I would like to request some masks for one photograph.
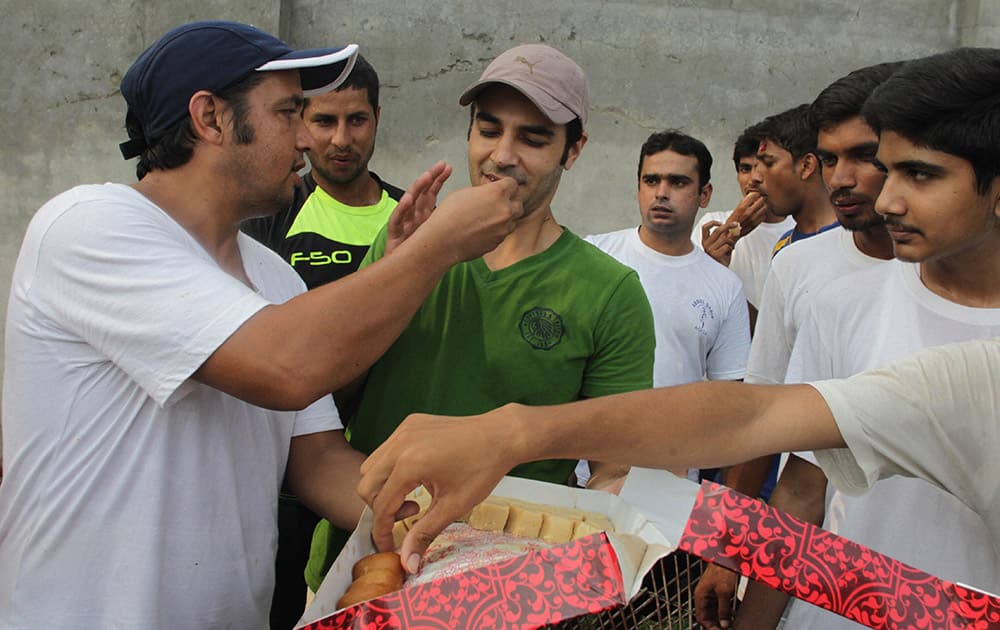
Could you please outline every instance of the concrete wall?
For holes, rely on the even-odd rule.
[[[995,0],[964,0],[959,8],[959,24],[961,44],[965,46],[1000,47],[1000,3]]]
[[[710,209],[731,209],[738,198],[730,160],[733,140],[745,126],[773,113],[812,99],[826,84],[851,70],[872,63],[924,55],[954,46],[958,40],[956,2],[949,0],[697,0],[611,2],[550,0],[543,2],[398,3],[391,0],[292,0],[288,36],[298,45],[314,45],[327,41],[356,41],[381,75],[384,87],[382,124],[373,168],[395,182],[407,182],[433,161],[444,156],[457,167],[454,179],[464,185],[466,112],[456,104],[458,95],[496,54],[517,43],[545,41],[563,50],[582,65],[591,79],[590,141],[574,169],[565,176],[554,207],[558,220],[580,232],[607,231],[637,222],[635,169],[639,145],[650,133],[673,125],[704,140],[715,157],[715,196]]]
[[[729,160],[732,141],[743,127],[769,114],[812,99],[823,86],[852,69],[872,63],[928,54],[961,44],[998,45],[1000,3],[990,0],[637,0],[629,1],[553,0],[530,2],[351,0],[203,0],[74,2],[67,0],[0,0],[3,18],[0,58],[1,135],[6,147],[0,157],[0,294],[7,295],[9,278],[27,220],[44,200],[79,182],[133,181],[133,164],[122,161],[116,145],[123,140],[124,106],[117,89],[121,76],[140,51],[172,26],[194,19],[221,18],[252,22],[300,46],[357,42],[383,76],[383,122],[373,167],[391,181],[404,185],[434,160],[445,158],[457,166],[452,185],[464,185],[467,114],[456,104],[458,94],[496,54],[516,43],[545,41],[565,51],[583,66],[592,81],[590,141],[577,165],[565,177],[555,205],[559,220],[582,234],[636,224],[634,169],[638,147],[650,132],[674,125],[702,138],[716,157],[714,210],[730,209],[738,198]]]

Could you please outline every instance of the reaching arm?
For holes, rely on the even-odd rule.
[[[264,307],[246,322],[204,362],[193,378],[253,404],[274,409],[299,409],[350,382],[370,366],[391,345],[447,269],[459,261],[471,259],[495,248],[513,228],[522,211],[520,203],[511,199],[517,185],[507,177],[499,181],[457,191],[444,199],[428,220],[397,246],[393,255],[340,280],[305,293],[285,303]],[[428,202],[426,191],[437,185],[445,166],[443,162],[420,177],[407,194]]]
[[[770,452],[844,446],[830,410],[815,388],[805,385],[773,387],[717,382],[641,391],[546,407],[506,406],[482,415],[461,419],[419,415],[410,416],[362,466],[359,493],[375,511],[374,541],[382,549],[392,548],[391,528],[406,493],[422,483],[434,499],[426,515],[410,530],[403,544],[402,557],[413,568],[421,553],[440,531],[488,495],[505,473],[518,463],[552,458],[588,459],[662,468],[721,466]]]
[[[355,491],[359,476],[359,468],[365,456],[351,447],[345,439],[343,431],[325,431],[293,437],[291,443],[286,471],[286,479],[290,488],[300,500],[312,510],[343,529],[351,530],[355,528],[365,506]]]

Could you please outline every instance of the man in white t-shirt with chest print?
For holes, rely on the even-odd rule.
[[[702,380],[741,380],[744,375],[750,340],[747,306],[740,279],[691,243],[691,232],[698,210],[708,205],[712,191],[710,180],[711,156],[705,145],[695,138],[675,130],[653,133],[641,147],[638,171],[638,201],[642,222],[639,227],[590,236],[585,239],[637,271],[653,310],[656,339],[653,384],[658,387]]]

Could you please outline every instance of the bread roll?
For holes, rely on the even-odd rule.
[[[384,569],[372,569],[357,578],[354,582],[356,584],[368,584],[385,586],[388,592],[401,589],[403,585],[404,575],[401,571],[397,571]]]
[[[394,589],[388,589],[385,585],[379,584],[367,584],[363,582],[355,581],[348,589],[346,593],[338,600],[337,605],[338,610],[344,608],[393,592]]]
[[[402,588],[405,574],[401,564],[399,555],[394,552],[381,552],[368,555],[357,561],[352,570],[354,581],[337,603],[338,609],[349,607],[361,602],[393,592]]]
[[[352,570],[352,578],[356,580],[367,572],[374,570],[385,570],[392,571],[403,577],[404,573],[399,554],[392,552],[381,552],[368,555],[362,558],[356,562]]]

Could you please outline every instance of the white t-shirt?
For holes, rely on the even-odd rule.
[[[734,380],[743,378],[749,351],[750,337],[746,302],[739,279],[730,271],[697,248],[684,256],[671,256],[660,253],[643,244],[635,227],[585,238],[593,244],[622,263],[636,270],[652,308],[656,338],[653,385],[659,387],[691,382],[707,378],[711,380]]]
[[[842,228],[835,228],[789,245],[782,251],[782,255],[773,260],[765,282],[747,369],[746,382],[762,384],[779,384],[784,383],[789,360],[799,328],[807,313],[810,302],[818,291],[837,278],[885,261],[865,255],[854,244],[852,233]]]
[[[832,283],[814,299],[809,315],[799,331],[787,373],[789,383],[851,376],[889,363],[927,347],[1000,335],[1000,310],[960,306],[928,290],[919,279],[919,265],[890,260],[886,265],[861,271]],[[1000,557],[993,554],[992,538],[983,520],[957,498],[922,480],[898,477],[875,483],[870,492],[858,498],[830,491],[824,528],[944,579],[962,582],[994,592],[1000,591]],[[789,627],[810,627],[807,622],[833,624],[838,617],[797,601],[789,615]],[[941,392],[941,384],[928,385],[930,391]],[[903,436],[896,436],[896,448],[903,447]]]
[[[239,244],[246,272],[256,292],[223,271],[183,227],[129,186],[110,184],[72,188],[44,205],[30,223],[15,268],[7,315],[3,415],[5,476],[0,491],[0,627],[33,628],[43,625],[71,628],[266,628],[273,583],[277,501],[292,436],[342,427],[329,396],[298,413],[264,410],[189,379],[192,374],[236,329],[267,304],[283,302],[304,289],[295,271],[263,246],[240,233]]]
[[[882,480],[895,475],[918,476],[950,492],[983,518],[991,536],[993,550],[1000,553],[1000,456],[1000,386],[1000,338],[928,348],[884,368],[841,380],[812,383],[829,405],[848,448],[816,451],[815,455],[828,477],[842,492],[854,494],[863,492]]]
[[[748,302],[759,309],[762,291],[771,264],[773,248],[780,236],[795,226],[794,218],[789,216],[777,223],[761,223],[748,235],[738,240],[734,248],[729,267],[741,280],[745,296]],[[724,223],[731,212],[708,212],[701,218],[692,233],[692,241],[701,249],[701,226],[712,220]]]
[[[635,227],[618,231],[588,236],[584,238],[622,263],[636,270],[652,309],[656,339],[653,381],[654,387],[682,384],[707,378],[711,380],[736,380],[744,377],[750,342],[748,312],[739,277],[697,248],[683,256],[669,256],[656,251],[643,244]],[[578,484],[584,486],[591,475],[586,461],[581,461],[576,468]],[[690,479],[697,480],[697,468],[687,471]]]

